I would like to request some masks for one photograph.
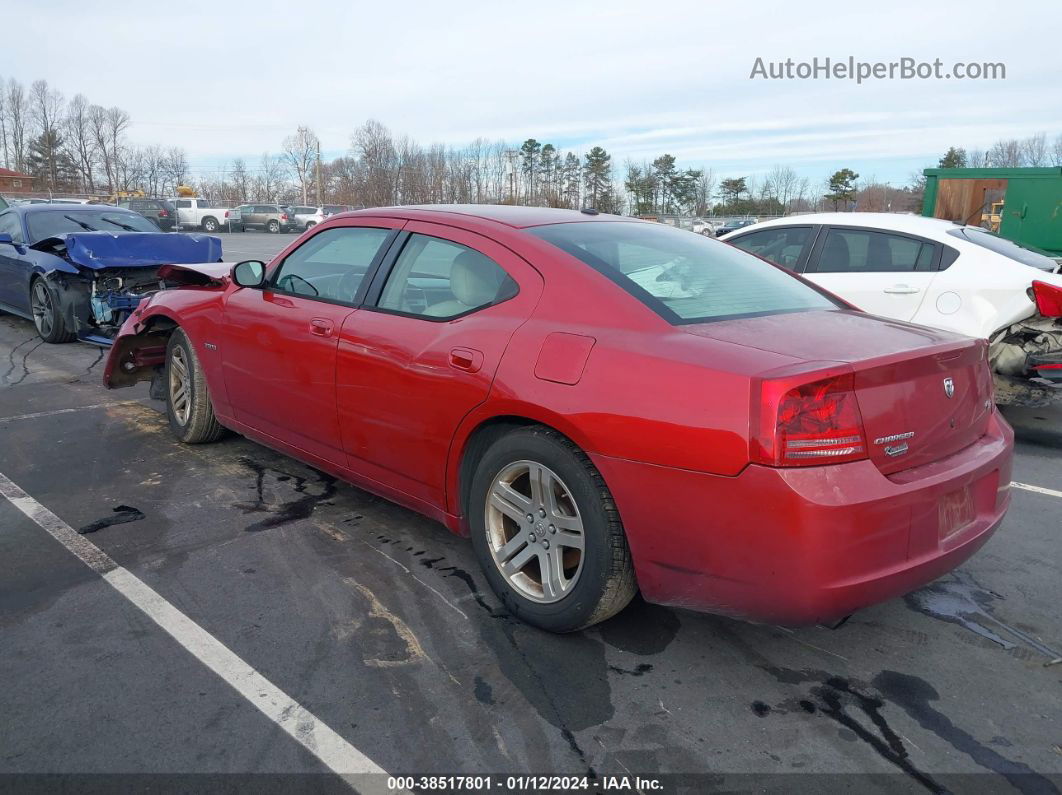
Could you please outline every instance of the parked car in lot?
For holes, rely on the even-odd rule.
[[[868,213],[829,213],[798,216],[764,222],[725,237],[725,241],[798,273],[870,313],[988,339],[997,402],[1033,406],[1062,402],[1062,275],[1055,260],[977,227],[918,216]]]
[[[323,207],[296,206],[286,208],[291,219],[292,226],[297,230],[304,231],[324,221],[327,216]]]
[[[714,234],[717,238],[740,229],[747,227],[756,223],[756,219],[750,218],[740,219],[730,221],[714,229]]]
[[[171,200],[176,209],[179,227],[183,229],[198,229],[208,233],[213,233],[219,230],[224,231],[242,231],[243,227],[241,214],[238,208],[224,207],[215,202],[200,198],[179,197]]]
[[[41,339],[52,344],[78,339],[106,345],[143,297],[159,289],[159,268],[163,263],[217,261],[221,256],[221,243],[216,237],[163,234],[153,222],[133,211],[108,205],[77,206],[52,204],[14,206],[0,213],[0,309],[32,320]]]
[[[352,211],[359,208],[348,205],[325,205],[321,208],[326,216],[334,215],[339,213]]]
[[[177,213],[173,204],[163,199],[145,198],[123,198],[118,201],[117,206],[131,210],[153,221],[160,230],[167,232],[177,230]]]
[[[247,229],[259,229],[273,233],[292,231],[295,227],[291,216],[286,209],[278,205],[268,204],[244,204],[236,208],[240,213],[242,228]]]
[[[511,613],[545,629],[570,632],[621,611],[637,590],[651,601],[790,625],[830,621],[872,603],[913,590],[962,563],[990,537],[1008,508],[1013,434],[993,405],[985,341],[868,315],[784,270],[717,241],[669,227],[585,211],[459,205],[367,210],[330,219],[289,245],[272,262],[170,266],[161,271],[166,280],[188,285],[150,295],[124,324],[106,363],[103,382],[113,389],[149,379],[166,398],[170,428],[186,444],[213,441],[227,427],[445,523],[454,532],[469,535],[487,580]]]

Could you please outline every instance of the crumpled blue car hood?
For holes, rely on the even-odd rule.
[[[68,233],[62,237],[66,245],[68,260],[80,266],[95,270],[118,267],[156,267],[163,264],[216,262],[222,258],[222,244],[219,238],[206,235],[174,233],[106,232]]]

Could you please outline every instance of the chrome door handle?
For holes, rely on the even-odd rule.
[[[310,333],[316,336],[331,337],[333,329],[333,324],[331,320],[320,318],[314,318],[310,320],[309,327]]]
[[[884,293],[897,294],[913,294],[919,292],[919,288],[909,286],[902,284],[884,288]]]

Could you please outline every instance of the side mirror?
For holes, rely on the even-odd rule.
[[[0,244],[6,244],[13,245],[13,239],[11,235],[6,233],[0,233]]]
[[[234,265],[231,272],[231,279],[237,286],[255,288],[262,286],[265,278],[265,265],[263,262],[254,260],[247,260]]]

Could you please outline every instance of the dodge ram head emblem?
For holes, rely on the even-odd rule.
[[[946,377],[943,382],[945,394],[949,399],[953,397],[955,392],[955,386],[953,378],[949,377]]]

